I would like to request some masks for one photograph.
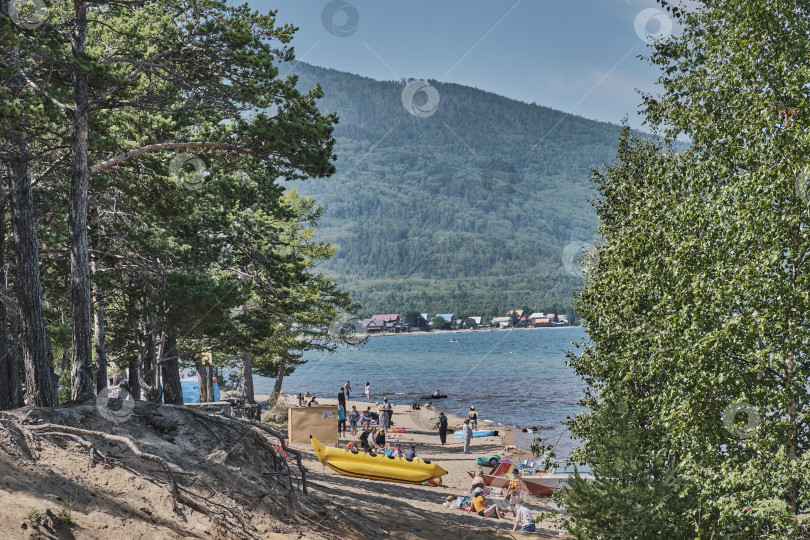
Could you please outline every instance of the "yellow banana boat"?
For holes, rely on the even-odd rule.
[[[441,484],[441,477],[448,472],[431,461],[416,459],[409,459],[342,449],[329,448],[310,435],[310,440],[317,457],[321,463],[341,474],[356,477],[394,482],[417,484],[432,480],[437,484]]]

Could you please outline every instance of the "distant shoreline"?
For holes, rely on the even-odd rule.
[[[570,328],[584,328],[583,326],[577,325],[568,325],[566,326],[527,327],[525,328],[494,328],[490,330],[486,328],[481,328],[473,330],[468,329],[450,330],[440,330],[424,331],[418,330],[410,332],[400,332],[399,333],[385,332],[363,334],[369,337],[392,336],[419,335],[446,334],[462,334],[513,331],[551,330]]]

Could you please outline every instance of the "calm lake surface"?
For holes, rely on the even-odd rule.
[[[303,392],[334,399],[346,380],[351,381],[352,399],[362,399],[366,380],[371,383],[372,403],[387,395],[393,404],[412,404],[419,396],[439,390],[449,398],[433,401],[433,409],[465,417],[473,404],[483,419],[504,425],[538,429],[537,435],[547,442],[556,443],[558,457],[567,456],[575,442],[570,439],[563,422],[578,412],[585,385],[566,364],[566,351],[575,351],[573,342],[584,340],[587,334],[580,328],[559,327],[546,329],[482,331],[434,334],[418,333],[403,335],[372,336],[364,347],[358,350],[341,349],[333,354],[312,352],[305,355],[306,363],[284,379],[283,390],[288,394]],[[275,382],[272,378],[255,377],[256,393],[269,394]],[[531,434],[521,434],[516,438],[519,445],[527,448],[532,439]]]

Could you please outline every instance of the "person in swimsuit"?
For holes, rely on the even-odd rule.
[[[470,421],[470,423],[473,429],[477,429],[477,422],[479,415],[479,413],[475,411],[475,407],[474,406],[470,406],[470,411],[468,417]]]

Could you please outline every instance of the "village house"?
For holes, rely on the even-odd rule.
[[[537,312],[531,314],[528,319],[529,319],[529,325],[533,327],[537,327],[548,326],[551,324],[551,319],[546,315],[541,312]]]
[[[379,333],[384,332],[395,333],[406,332],[408,329],[408,325],[401,321],[399,314],[378,314],[373,316],[369,319],[364,319],[363,324],[366,329],[367,333]]]
[[[528,325],[529,322],[524,310],[509,310],[506,315],[510,317],[514,314],[517,318],[516,326],[524,327]]]

